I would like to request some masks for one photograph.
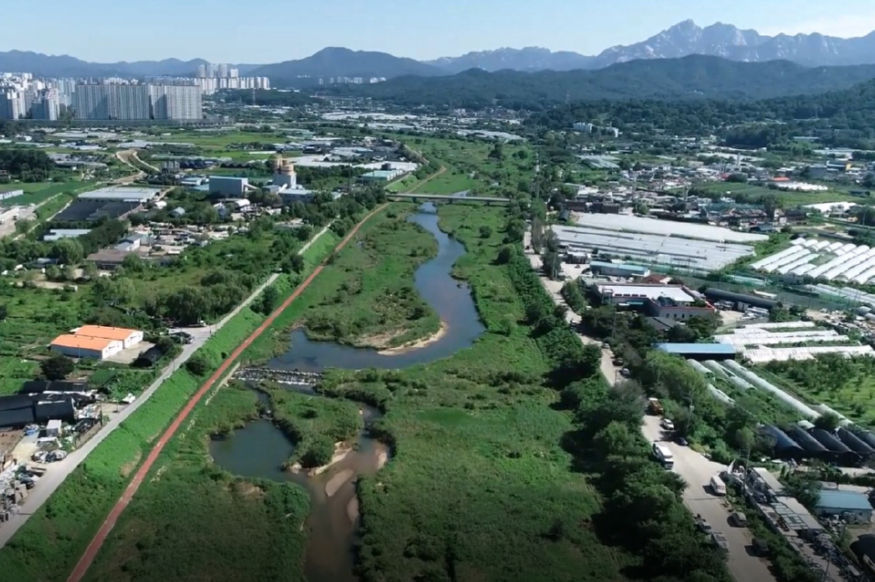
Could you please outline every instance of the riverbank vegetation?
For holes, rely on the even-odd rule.
[[[304,320],[308,336],[318,340],[328,340],[359,347],[388,348],[426,337],[438,331],[440,323],[434,311],[421,297],[413,285],[413,275],[416,267],[437,254],[437,245],[434,237],[419,226],[406,220],[407,212],[413,206],[398,206],[375,217],[361,229],[354,242],[337,257],[327,269],[342,272],[337,286],[320,285],[316,288],[324,291],[309,309]]]
[[[65,579],[157,437],[200,385],[206,374],[197,376],[182,366],[136,411],[97,447],[0,551],[0,572],[14,580],[52,580]],[[178,522],[173,514],[172,530],[186,522],[212,538],[216,530],[200,528],[210,515],[228,515],[222,504],[235,498],[233,481],[217,474],[197,473],[212,484],[198,483],[197,500],[191,502],[192,520]],[[263,316],[251,309],[243,309],[213,335],[196,354],[205,361],[211,371],[263,321]],[[203,563],[217,563],[217,573],[231,566],[219,560],[195,560],[196,552],[184,545],[169,547],[165,544],[165,531],[152,528],[147,531],[144,540],[151,540],[167,553],[184,547],[191,557],[174,555],[167,563],[156,566],[150,556],[160,552],[141,552],[139,545],[135,553],[148,560],[149,572],[155,572],[155,579],[177,578],[163,567],[172,568],[181,563],[202,568]],[[289,526],[289,536],[299,535],[298,529],[306,513],[306,495],[299,490],[287,486],[269,493],[267,484],[258,486],[272,507],[279,507],[278,514],[293,516],[277,525],[281,529]],[[238,401],[212,424],[222,427],[222,422],[237,423],[255,414],[254,394],[249,392],[250,406]],[[317,242],[304,253],[307,269],[311,269],[329,254],[330,248]],[[168,475],[173,500],[187,499],[186,491],[193,493],[192,484]],[[282,298],[291,292],[293,279],[281,276],[275,284]],[[287,561],[277,561],[287,572],[297,572],[300,559],[299,553]],[[252,553],[248,550],[243,558],[228,549],[228,556],[237,556],[235,567],[248,568]],[[127,570],[121,561],[115,561],[111,580]],[[196,458],[204,459],[204,443],[198,442]],[[215,541],[195,544],[207,551],[216,546]],[[146,569],[136,570],[138,566],[132,564],[126,567],[145,576]],[[164,455],[174,452],[177,440],[173,440]],[[208,498],[212,495],[224,496],[225,500],[212,502]],[[235,534],[232,541],[239,546],[240,538]],[[166,468],[156,469],[155,474],[167,472]],[[247,487],[243,491],[263,495]],[[241,524],[235,521],[233,528],[236,532]],[[116,528],[113,533],[120,533],[124,528]],[[198,570],[191,572],[191,576],[200,575]],[[273,568],[266,560],[265,569]],[[248,577],[241,571],[240,578]]]

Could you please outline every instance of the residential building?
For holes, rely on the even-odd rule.
[[[199,86],[192,85],[149,85],[152,108],[152,118],[158,120],[197,120],[202,118],[202,92]]]

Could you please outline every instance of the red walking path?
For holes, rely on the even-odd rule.
[[[89,544],[67,580],[71,582],[79,582],[83,578],[118,519],[133,498],[163,449],[202,398],[215,384],[231,366],[238,357],[266,330],[285,309],[289,307],[324,269],[324,262],[315,269],[277,309],[273,311],[257,329],[241,343],[196,392],[160,437],[126,488]],[[383,205],[366,215],[335,247],[334,252],[339,252],[371,217],[387,206]]]

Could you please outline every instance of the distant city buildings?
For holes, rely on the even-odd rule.
[[[203,95],[209,95],[223,89],[270,89],[268,77],[241,77],[238,69],[227,64],[204,63],[198,66],[197,77],[180,78],[128,79],[115,77],[82,79],[68,78],[36,78],[30,73],[0,72],[0,118],[9,120],[28,119],[52,121],[68,117],[80,120],[170,120],[191,121],[203,118]]]
[[[205,63],[198,66],[196,82],[205,95],[210,95],[219,90],[228,89],[270,89],[270,83],[268,77],[240,77],[239,69],[226,64]]]

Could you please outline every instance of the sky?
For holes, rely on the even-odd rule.
[[[692,19],[702,27],[719,21],[768,34],[814,32],[844,37],[861,36],[875,29],[875,3],[871,0],[845,0],[839,5],[821,0],[507,0],[264,0],[249,2],[237,0],[151,0],[144,2],[121,0],[42,0],[35,4],[4,11],[0,50],[30,50],[51,54],[68,54],[88,61],[149,60],[173,57],[185,59],[200,57],[214,62],[263,63],[303,58],[327,46],[341,46],[361,50],[378,50],[419,59],[429,59],[503,47],[539,46],[593,55],[610,46],[638,42],[682,20]]]

